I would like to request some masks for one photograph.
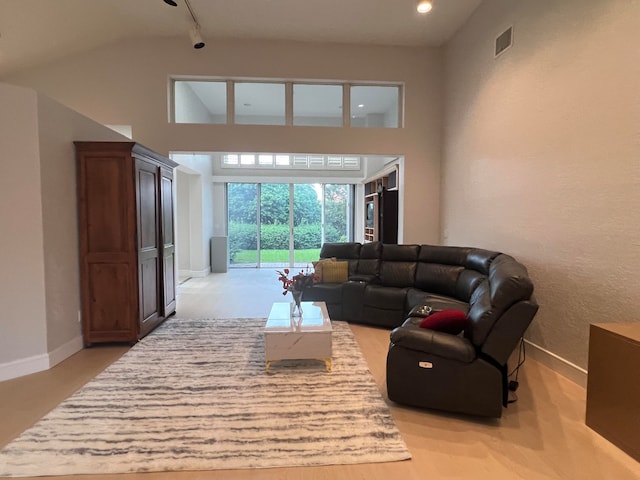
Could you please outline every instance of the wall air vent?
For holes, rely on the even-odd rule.
[[[495,57],[499,56],[503,52],[512,45],[513,35],[513,27],[509,27],[509,28],[497,37],[495,43]]]

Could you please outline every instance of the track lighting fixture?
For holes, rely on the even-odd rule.
[[[205,43],[201,35],[200,29],[200,25],[194,12],[190,4],[189,0],[184,0],[187,8],[193,21],[193,25],[189,33],[192,43],[193,47],[196,49],[200,49],[204,47]]]
[[[200,29],[198,25],[194,25],[190,30],[189,34],[192,44],[195,49],[200,49],[204,47],[205,46],[205,42],[204,42],[200,32]]]
[[[420,13],[425,13],[429,12],[433,8],[432,1],[428,0],[419,0],[417,6],[417,11]]]
[[[190,15],[193,21],[193,26],[190,28],[189,33],[193,48],[197,49],[201,49],[206,45],[202,37],[200,29],[200,25],[195,14],[188,0],[184,0],[184,3],[187,8]],[[177,2],[173,0],[164,0],[165,3],[172,6],[178,6]]]

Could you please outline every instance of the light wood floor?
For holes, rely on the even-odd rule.
[[[403,407],[389,402],[392,414],[412,455],[412,460],[394,463],[320,467],[200,472],[156,473],[129,475],[99,475],[56,478],[92,480],[102,479],[187,480],[220,479],[353,479],[382,480],[394,479],[413,480],[446,479],[556,479],[631,480],[640,478],[640,464],[587,427],[584,422],[586,393],[584,389],[531,359],[527,359],[520,375],[519,401],[509,406],[500,420],[483,420]],[[98,346],[82,351],[48,371],[0,383],[0,447],[5,445],[125,352],[124,346]],[[271,303],[282,299],[277,276],[273,270],[231,270],[225,274],[213,274],[206,278],[192,278],[179,287],[177,318],[266,317]],[[385,399],[385,362],[390,331],[352,324],[356,337]]]

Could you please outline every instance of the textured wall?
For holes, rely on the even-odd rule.
[[[640,2],[634,0],[577,0],[522,2],[507,0],[486,0],[446,48],[445,61],[446,89],[443,185],[443,241],[448,244],[477,245],[513,254],[527,265],[534,280],[541,308],[527,334],[528,340],[585,369],[588,356],[588,327],[591,322],[639,321],[637,300],[640,283],[640,229],[638,218],[640,202]],[[513,46],[497,58],[493,57],[494,39],[512,24],[514,32]]]

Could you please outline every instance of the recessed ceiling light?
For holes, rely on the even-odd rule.
[[[360,104],[359,103],[358,108],[364,108],[364,104]]]
[[[420,13],[426,13],[432,10],[433,6],[431,1],[429,0],[419,0],[417,6],[417,11]]]

